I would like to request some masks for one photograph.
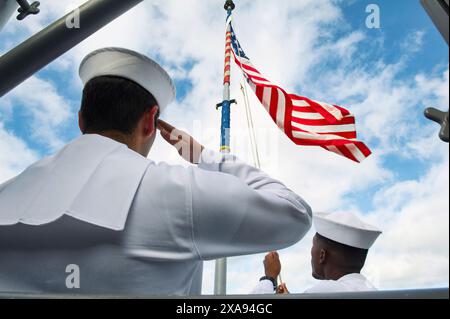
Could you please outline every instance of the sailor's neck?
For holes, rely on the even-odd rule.
[[[119,143],[124,144],[130,149],[136,151],[137,153],[138,149],[136,141],[136,140],[133,135],[128,135],[115,131],[105,131],[101,132],[97,132],[89,133],[90,134],[95,134],[109,138]]]
[[[334,270],[330,270],[330,271],[326,273],[325,278],[327,280],[332,280],[336,281],[342,278],[343,277],[347,276],[347,275],[360,273],[361,272],[353,271],[348,271]]]

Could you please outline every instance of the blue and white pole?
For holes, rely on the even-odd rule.
[[[227,21],[226,40],[225,57],[223,101],[216,106],[222,108],[221,133],[220,151],[223,153],[230,153],[230,140],[231,104],[236,102],[234,100],[230,100],[231,60],[232,51],[231,44],[231,27],[229,20],[235,7],[235,5],[232,0],[227,0],[224,7],[227,12]],[[227,262],[226,258],[216,260],[215,268],[215,276],[214,291],[215,295],[226,295],[227,267]]]

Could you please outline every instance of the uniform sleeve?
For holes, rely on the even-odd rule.
[[[280,182],[270,177],[261,171],[244,163],[233,156],[221,154],[206,150],[202,154],[198,168],[192,168],[190,182],[192,198],[193,240],[201,259],[208,260],[224,257],[253,254],[282,249],[299,242],[311,227],[312,215],[311,209],[305,201]]]
[[[250,295],[272,294],[276,293],[274,291],[273,283],[269,280],[261,280],[263,281],[259,281],[258,283],[253,289],[250,293]]]
[[[5,189],[17,179],[17,176],[8,180],[2,184],[0,184],[0,193]]]
[[[328,280],[324,280],[309,288],[304,291],[305,294],[329,293],[334,293],[341,292],[345,291],[340,283],[336,281]]]

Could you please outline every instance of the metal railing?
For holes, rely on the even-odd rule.
[[[38,294],[16,293],[4,293],[0,292],[0,299],[187,299],[191,300],[214,299],[261,299],[265,300],[276,299],[339,299],[449,299],[449,288],[436,288],[434,289],[398,290],[386,291],[364,292],[336,293],[304,294],[276,295],[228,295],[224,296],[216,295],[192,296],[187,297],[175,296],[159,296],[125,295],[116,295],[112,294],[108,295],[70,294]]]
[[[4,95],[31,76],[68,51],[97,31],[129,10],[144,0],[89,0],[79,8],[79,14],[82,25],[80,28],[68,28],[66,22],[73,13],[68,14],[0,57],[0,98]]]

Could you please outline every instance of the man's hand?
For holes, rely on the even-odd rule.
[[[283,283],[277,287],[277,289],[276,293],[279,294],[288,294],[290,293],[288,289],[287,288],[285,283]]]
[[[167,142],[175,147],[180,155],[187,161],[193,164],[198,164],[201,154],[204,149],[204,147],[199,143],[191,136],[187,133],[183,131],[177,129],[168,123],[162,120],[158,120],[158,128],[160,131],[162,136]]]
[[[270,252],[270,253],[266,255],[264,261],[265,275],[272,278],[277,279],[277,278],[281,271],[281,264],[279,258],[279,256],[277,252]]]

